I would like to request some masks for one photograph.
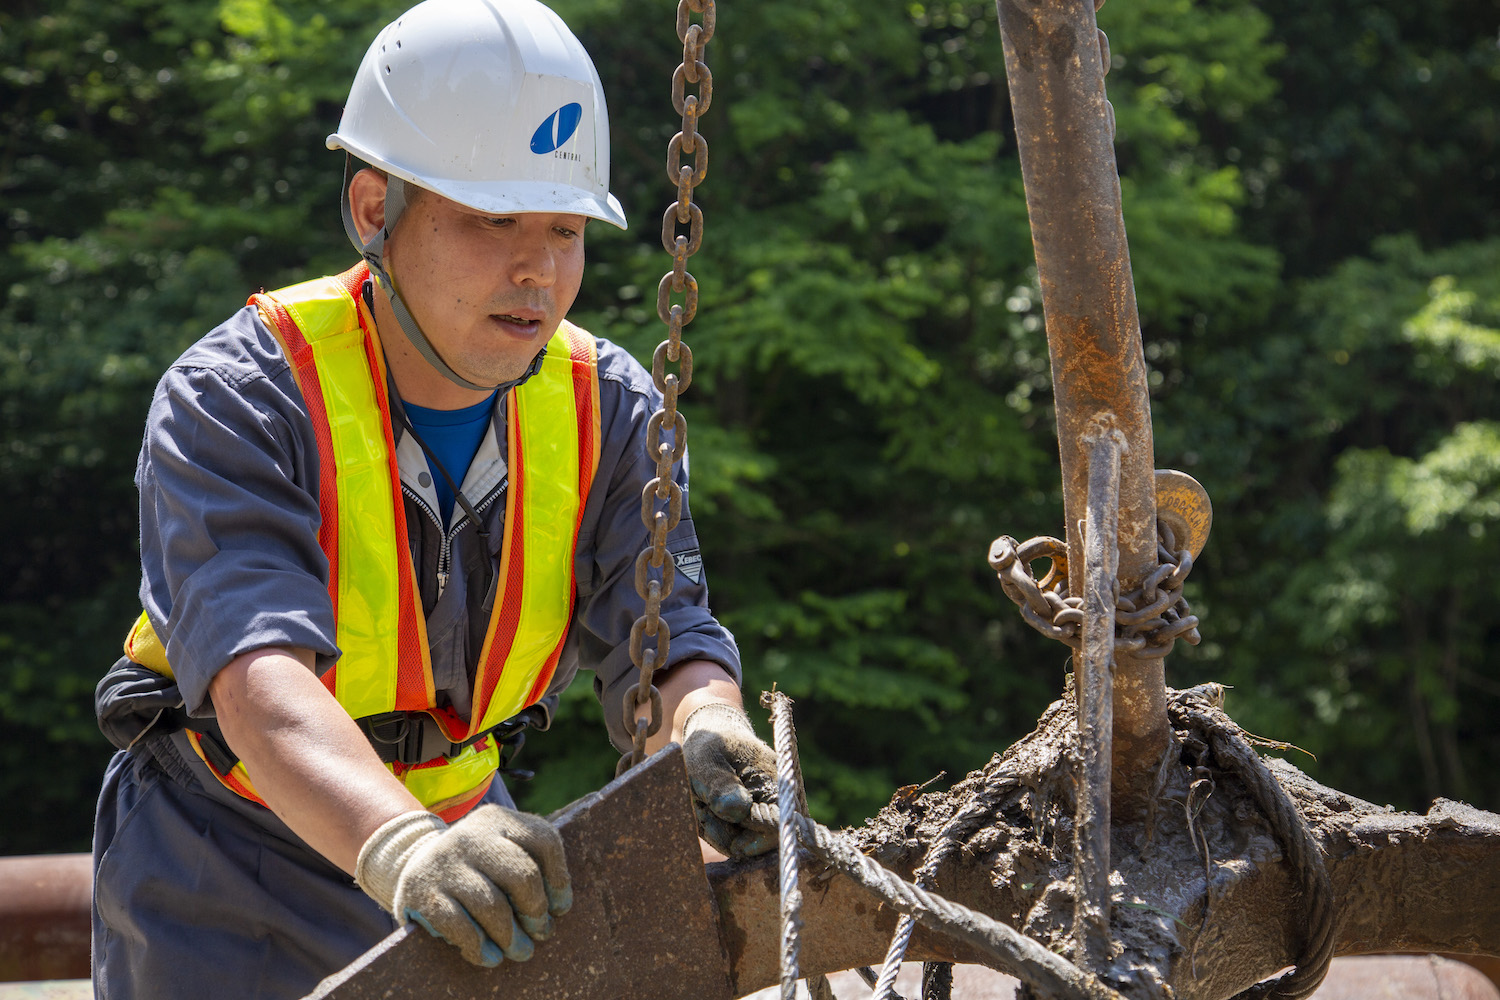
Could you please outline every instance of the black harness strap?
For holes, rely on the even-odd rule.
[[[501,765],[499,770],[518,780],[529,780],[535,772],[513,767],[525,741],[525,729],[541,722],[539,711],[528,708],[498,725],[460,742],[449,741],[434,718],[427,713],[398,711],[368,716],[355,720],[383,763],[396,763],[413,766],[441,758],[453,758],[468,747],[486,738],[494,738],[500,747]],[[189,718],[182,709],[164,715],[161,722],[197,732],[206,759],[218,774],[227,774],[240,759],[229,746],[215,719]]]

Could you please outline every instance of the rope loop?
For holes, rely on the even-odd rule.
[[[1223,687],[1215,683],[1172,693],[1167,711],[1174,726],[1205,738],[1217,764],[1240,779],[1250,791],[1296,874],[1304,908],[1303,946],[1291,970],[1274,979],[1262,981],[1237,995],[1233,1000],[1304,1000],[1315,992],[1327,974],[1334,952],[1337,924],[1333,895],[1321,848],[1295,804],[1245,738],[1244,732],[1222,709]]]

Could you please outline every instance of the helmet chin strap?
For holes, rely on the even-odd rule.
[[[519,381],[482,386],[465,378],[451,368],[435,350],[406,306],[384,264],[384,244],[406,207],[405,182],[388,174],[384,208],[384,225],[367,241],[362,239],[355,224],[348,194],[351,156],[346,153],[343,188],[342,217],[346,232],[352,244],[359,250],[368,264],[376,284],[385,290],[398,324],[413,346],[431,366],[453,383],[469,390],[491,392],[503,385],[517,385],[535,372],[545,351],[545,346]]]

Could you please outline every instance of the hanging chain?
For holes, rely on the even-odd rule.
[[[669,333],[653,354],[652,378],[665,399],[648,424],[646,446],[647,459],[656,465],[656,476],[642,488],[641,516],[651,541],[635,560],[635,587],[644,603],[644,612],[631,628],[630,655],[638,671],[638,683],[628,691],[623,710],[626,729],[632,733],[632,750],[621,758],[616,770],[617,776],[645,759],[645,741],[660,730],[663,720],[662,698],[653,681],[654,672],[668,664],[670,629],[660,616],[661,603],[672,591],[676,568],[666,551],[666,537],[680,522],[683,498],[672,472],[686,450],[687,420],[677,408],[679,394],[689,387],[692,377],[692,352],[682,340],[682,328],[695,318],[698,306],[697,280],[686,270],[686,260],[701,248],[704,217],[692,194],[708,173],[708,143],[697,130],[698,119],[711,106],[712,76],[705,61],[705,47],[715,33],[715,0],[679,0],[675,27],[683,46],[682,61],[672,77],[672,101],[681,118],[681,129],[669,143],[666,160],[668,179],[677,189],[677,197],[662,216],[662,241],[674,264],[658,286],[657,310]],[[703,14],[702,24],[690,23],[691,12]],[[664,428],[672,430],[672,444],[662,440]],[[699,94],[686,94],[687,84],[696,84]],[[678,365],[678,372],[666,372],[668,361]],[[646,637],[655,638],[655,648],[646,648]],[[673,294],[683,296],[682,302],[671,302]],[[660,572],[660,579],[652,579],[652,570]],[[687,227],[687,234],[678,234],[679,227]],[[682,160],[692,156],[691,166]]]

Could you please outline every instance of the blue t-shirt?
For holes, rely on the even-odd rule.
[[[428,465],[432,475],[444,525],[449,524],[456,498],[445,478],[433,462],[433,455],[440,461],[455,484],[461,488],[464,477],[484,437],[491,420],[494,398],[494,393],[489,398],[472,406],[454,410],[431,409],[403,402],[406,414],[417,434],[430,450]]]

